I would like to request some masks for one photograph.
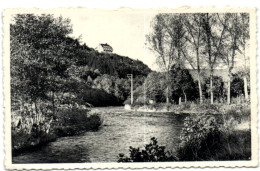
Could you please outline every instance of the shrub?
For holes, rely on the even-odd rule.
[[[14,112],[13,110],[12,115],[11,131],[12,135],[12,149],[17,150],[15,149],[19,149],[23,147],[33,146],[48,139],[47,136],[52,134],[53,132],[53,125],[54,125],[52,117],[46,116],[47,115],[42,112],[42,110],[38,110],[37,114],[36,111],[31,105],[26,104],[23,106],[19,108],[21,109]]]
[[[125,155],[121,153],[118,157],[119,157],[118,162],[150,162],[169,161],[175,161],[176,159],[174,156],[170,155],[170,153],[166,151],[165,150],[165,146],[160,146],[156,143],[158,143],[157,139],[153,137],[150,142],[149,144],[145,145],[145,149],[144,150],[140,150],[140,148],[134,148],[130,146],[130,150],[129,148],[130,153],[130,157],[126,157]]]
[[[64,111],[59,111],[61,112],[57,113],[57,117],[56,121],[58,125],[59,124],[60,127],[57,127],[57,133],[63,135],[71,135],[78,134],[84,131],[91,130],[97,130],[102,123],[99,115],[95,113],[88,116],[88,113],[91,111],[88,109],[81,109],[74,108]]]
[[[178,160],[183,161],[191,161],[214,160],[249,160],[251,155],[250,130],[242,131],[237,131],[234,129],[237,122],[234,117],[224,118],[218,116],[202,115],[198,115],[196,116],[192,115],[192,118],[188,116],[185,120],[181,135],[181,143],[177,153]]]
[[[86,125],[87,130],[97,131],[100,126],[101,126],[102,122],[100,115],[99,115],[95,113],[95,114],[90,115],[88,118],[87,122],[85,123]]]
[[[94,131],[98,129],[102,123],[101,117],[95,113],[88,116],[90,110],[86,109],[78,109],[74,108],[63,110],[58,111],[55,115],[50,117],[44,116],[47,114],[38,113],[37,115],[29,108],[23,108],[23,110],[19,110],[19,113],[13,114],[12,117],[12,148],[13,152],[19,150],[49,142],[56,139],[57,137],[66,136],[70,136],[74,135],[79,134],[86,131],[92,130]]]

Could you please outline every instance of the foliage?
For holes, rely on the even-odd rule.
[[[24,14],[22,15],[16,15],[14,19],[14,24],[11,24],[10,28],[11,44],[11,81],[12,97],[22,95],[29,98],[34,101],[38,99],[46,98],[46,92],[51,91],[56,88],[54,81],[55,76],[62,76],[69,63],[67,55],[71,54],[65,48],[67,41],[66,36],[71,33],[71,28],[68,20],[65,20],[61,18],[55,19],[50,15],[35,16],[30,14]]]
[[[89,130],[94,131],[98,130],[98,129],[102,123],[101,117],[97,114],[93,114],[88,116],[89,110],[76,109],[74,108],[60,111],[59,110],[55,116],[51,115],[53,114],[48,115],[45,113],[36,114],[34,109],[29,105],[18,111],[16,111],[15,115],[12,115],[12,124],[11,122],[12,128],[12,150],[15,152],[23,149],[28,148],[52,141],[61,136],[69,136],[82,133]]]
[[[145,80],[145,83],[143,85],[146,92],[147,98],[150,99],[151,99],[157,102],[162,102],[166,100],[165,95],[165,91],[167,86],[166,84],[166,80],[162,73],[157,72],[153,72],[149,74]]]
[[[226,91],[225,90],[224,82],[222,78],[217,76],[213,76],[213,83],[214,83],[212,87],[211,89],[210,87],[210,78],[207,78],[206,81],[206,86],[207,94],[204,96],[209,97],[208,93],[209,95],[212,88],[212,90],[214,94],[214,100],[217,101],[215,100],[222,102],[224,102],[225,96]]]
[[[185,32],[186,32],[183,28],[184,25],[183,20],[183,16],[180,14],[157,14],[154,18],[151,25],[152,29],[151,34],[147,35],[147,39],[151,47],[151,50],[156,54],[157,60],[156,60],[159,66],[165,77],[166,83],[165,98],[166,96],[166,103],[169,104],[170,96],[170,78],[169,80],[171,67],[175,64],[180,64],[183,62],[181,56],[181,47],[184,46],[184,45],[186,41],[185,36]]]
[[[240,75],[239,76],[239,72],[238,74],[233,74],[232,76],[232,80],[231,85],[232,83],[231,90],[231,97],[236,97],[241,95],[244,94],[244,82]],[[249,87],[248,85],[248,91],[249,89],[250,85]]]
[[[90,110],[85,110],[73,108],[72,109],[64,111],[61,111],[57,113],[55,133],[60,136],[64,136],[73,135],[81,133],[85,131],[94,130],[98,130],[99,127],[102,123],[100,116],[97,114],[93,114],[89,116],[86,114],[88,114]]]
[[[187,69],[183,69],[178,65],[173,65],[171,69],[170,79],[171,81],[171,86],[172,96],[171,94],[172,99],[175,103],[179,103],[178,102],[179,97],[184,97],[182,98],[186,100],[185,101],[189,100],[193,100],[198,97],[198,94],[195,93],[197,92],[195,89],[195,84],[191,75]]]
[[[177,151],[179,161],[190,161],[221,160],[249,160],[251,155],[250,130],[246,131],[236,131],[235,127],[237,123],[236,119],[232,116],[225,117],[221,117],[210,115],[199,115],[186,118],[184,123],[184,127],[182,130],[180,147]]]
[[[86,65],[92,68],[98,69],[99,70],[101,74],[107,74],[112,76],[116,76],[120,78],[127,78],[127,74],[131,74],[132,73],[135,77],[141,75],[141,76],[145,76],[152,71],[151,70],[151,69],[140,61],[131,59],[128,57],[115,54],[99,53],[96,51],[84,49],[85,50],[80,50],[80,53],[76,56],[75,57],[77,61],[76,64],[78,66],[84,66]]]
[[[234,87],[231,82],[231,76],[234,67],[242,67],[235,64],[236,59],[243,56],[243,67],[242,72],[244,76],[249,74],[248,66],[248,58],[245,51],[248,44],[249,36],[249,17],[248,13],[202,13],[200,14],[159,14],[154,17],[151,24],[152,31],[147,37],[151,49],[157,56],[157,61],[160,67],[164,71],[167,84],[168,87],[170,83],[168,78],[170,69],[174,64],[179,65],[183,68],[192,68],[196,73],[197,86],[201,104],[204,99],[202,89],[202,82],[203,78],[202,71],[207,68],[210,72],[210,83],[206,90],[208,91],[211,98],[211,104],[213,104],[213,96],[222,101],[226,98],[218,96],[224,92],[227,93],[227,103],[230,104],[230,87]],[[219,81],[215,83],[215,79],[212,80],[214,69],[223,65],[228,68],[228,81],[228,86],[220,88],[228,90],[221,92],[217,91],[215,96],[213,92],[219,85]],[[248,100],[247,91],[243,92]],[[248,78],[244,77],[246,83]],[[169,87],[167,88],[167,93],[169,93]]]
[[[174,161],[176,160],[174,156],[170,155],[170,153],[166,151],[165,150],[165,146],[159,146],[158,143],[157,139],[153,137],[154,138],[151,138],[150,144],[145,145],[145,149],[144,150],[140,150],[140,148],[134,148],[130,146],[130,150],[129,148],[130,153],[130,157],[126,157],[123,153],[119,154],[119,157],[118,162],[151,162],[170,161]]]
[[[166,102],[167,81],[163,73],[157,72],[151,72],[146,78],[143,84],[135,89],[134,92],[134,104],[143,104],[145,99],[146,99],[146,103],[147,105],[149,100],[155,101],[153,102],[159,103]],[[195,84],[193,81],[192,77],[187,69],[182,69],[177,66],[178,65],[173,65],[170,72],[169,78],[170,82],[169,85],[170,85],[169,89],[170,97],[171,101],[178,103],[178,101],[179,97],[183,97],[184,100],[186,96],[186,100],[192,100],[196,99],[198,95],[193,92],[197,92],[195,89]],[[126,102],[125,103],[129,102],[129,98]]]

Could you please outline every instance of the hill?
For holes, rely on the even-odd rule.
[[[75,58],[76,58],[76,65],[80,66],[84,66],[86,65],[94,69],[98,69],[99,70],[101,74],[106,74],[119,77],[120,78],[127,78],[127,74],[133,74],[135,78],[135,76],[147,76],[151,71],[151,69],[146,65],[142,62],[138,60],[134,60],[128,57],[119,55],[114,53],[100,53],[92,48],[89,47],[84,44],[80,46],[76,39],[75,43],[78,45],[73,45],[79,49],[76,49],[77,54]]]
[[[128,57],[112,54],[100,53],[89,47],[84,44],[80,44],[78,39],[70,37],[72,30],[69,20],[59,18],[58,20],[51,15],[46,15],[36,16],[28,13],[24,15],[15,15],[14,22],[10,27],[11,65],[11,92],[12,108],[18,108],[26,103],[33,104],[37,107],[45,104],[54,111],[61,106],[68,105],[83,105],[102,106],[121,105],[130,93],[130,82],[126,75],[133,73],[136,86],[140,85],[151,69],[140,61],[131,59]]]

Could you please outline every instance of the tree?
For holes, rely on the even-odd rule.
[[[221,57],[221,51],[224,47],[223,46],[224,36],[226,29],[225,25],[222,25],[218,19],[217,18],[216,14],[211,14],[207,13],[202,16],[202,18],[203,38],[205,42],[205,46],[204,50],[207,55],[207,59],[206,61],[209,67],[210,71],[210,94],[211,104],[215,103],[214,102],[213,82],[213,73],[215,68],[217,64],[217,60]],[[222,22],[226,23],[228,21],[226,20]]]
[[[57,87],[55,80],[56,76],[63,76],[69,63],[66,51],[66,44],[67,40],[66,38],[72,31],[70,21],[61,17],[55,18],[51,15],[41,15],[37,16],[32,14],[19,14],[14,16],[14,23],[10,25],[11,55],[11,86],[13,91],[12,98],[17,98],[13,96],[27,97],[25,100],[29,103],[34,103],[36,112],[36,114],[38,109],[37,100],[47,100],[52,99],[53,111],[54,113],[54,93]],[[48,96],[52,93],[51,97]],[[20,72],[15,72],[16,70]]]
[[[184,37],[185,33],[182,28],[183,27],[182,18],[179,14],[157,14],[153,20],[152,25],[152,30],[153,30],[151,34],[147,36],[148,42],[149,42],[151,46],[151,50],[157,54],[157,62],[160,67],[165,74],[166,86],[166,91],[165,93],[167,106],[169,105],[170,85],[170,83],[169,76],[172,65],[176,63],[180,64],[181,62],[181,51],[182,41],[181,41]]]
[[[227,31],[225,35],[225,39],[223,48],[223,52],[221,56],[223,61],[226,65],[228,69],[228,76],[227,95],[227,104],[230,104],[231,100],[230,99],[230,89],[232,77],[232,73],[234,66],[235,62],[235,58],[237,58],[237,53],[240,51],[239,46],[239,41],[242,34],[241,24],[240,15],[237,13],[227,13],[221,15],[219,14],[217,15],[219,19],[219,20],[224,27],[226,27]]]
[[[202,14],[197,14],[193,13],[195,14],[187,14],[185,18],[184,26],[187,31],[186,39],[188,40],[185,46],[183,46],[182,50],[181,48],[183,56],[192,68],[192,69],[196,70],[199,90],[200,103],[204,102],[203,101],[203,98],[201,80],[201,69],[202,63],[201,56],[202,58],[201,51],[201,47],[203,43],[202,38],[202,34],[203,30],[202,28],[203,24],[202,19]],[[195,50],[195,55],[194,53]]]
[[[194,95],[196,98],[196,93],[194,93],[195,88],[195,84],[192,77],[187,69],[184,69],[177,65],[173,65],[171,69],[171,89],[172,87],[173,100],[177,101],[179,97],[179,103],[180,101],[182,96],[184,96],[185,103],[187,102],[188,98],[190,99],[194,98]]]
[[[242,75],[244,82],[244,91],[245,99],[248,100],[248,91],[247,84],[248,86],[249,69],[248,64],[249,58],[246,54],[246,48],[248,44],[249,36],[249,14],[247,13],[241,13],[240,16],[241,24],[241,28],[240,26],[242,33],[241,31],[241,36],[239,41],[241,46],[242,46],[243,60],[243,62]]]
[[[145,96],[148,96],[148,98],[157,102],[161,102],[165,101],[165,96],[163,96],[163,92],[165,92],[167,85],[166,80],[163,74],[159,72],[151,72],[147,77],[145,80],[144,84],[143,84],[145,92],[146,92]]]

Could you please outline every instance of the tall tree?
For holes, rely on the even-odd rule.
[[[176,49],[175,48],[172,39],[171,41],[171,36],[167,33],[167,29],[165,27],[166,23],[165,22],[165,14],[158,14],[153,20],[152,26],[153,32],[149,35],[148,36],[148,42],[149,42],[151,46],[151,50],[157,53],[157,62],[161,68],[164,73],[165,71],[165,76],[167,81],[166,96],[166,103],[169,104],[169,86],[168,81],[169,83],[169,77],[170,69],[174,62],[174,55],[173,55]]]
[[[249,14],[247,13],[242,13],[240,14],[241,26],[241,31],[240,44],[242,47],[243,58],[243,62],[242,75],[244,82],[244,91],[245,99],[248,100],[248,91],[247,84],[248,86],[249,69],[249,62],[248,64],[249,58],[246,53],[246,49],[248,45],[249,35]]]
[[[166,94],[165,92],[167,105],[168,107],[170,96],[170,71],[173,64],[178,64],[179,66],[182,62],[181,53],[181,48],[183,44],[185,39],[184,40],[185,33],[183,29],[183,20],[181,15],[179,14],[158,14],[154,19],[152,25],[152,32],[148,37],[148,42],[149,42],[151,46],[151,50],[157,53],[157,62],[162,70],[165,74],[166,82],[167,86],[166,87]]]
[[[234,68],[235,62],[235,58],[237,57],[237,53],[240,51],[239,48],[239,40],[242,34],[241,25],[240,15],[237,13],[226,13],[224,14],[218,14],[218,18],[221,23],[225,28],[226,26],[227,31],[225,35],[225,39],[223,51],[222,58],[223,61],[226,65],[228,69],[228,75],[227,94],[227,104],[230,104],[231,100],[230,95],[230,89],[232,77],[232,72]]]
[[[187,34],[186,38],[188,41],[185,46],[184,45],[182,49],[183,56],[192,68],[192,69],[196,70],[199,90],[200,102],[201,103],[203,102],[203,98],[201,80],[201,71],[202,61],[201,56],[202,58],[201,47],[203,44],[202,37],[203,27],[202,29],[203,24],[202,19],[202,14],[186,14],[184,25],[186,30],[187,30]]]
[[[62,76],[69,63],[66,53],[66,38],[72,31],[70,21],[61,17],[55,18],[51,15],[41,15],[37,16],[32,14],[23,14],[14,16],[14,23],[10,25],[11,53],[11,73],[12,77],[11,82],[12,89],[19,87],[12,92],[20,92],[28,97],[27,102],[34,103],[36,112],[38,108],[37,101],[41,99],[45,100],[49,98],[49,94],[53,94],[51,95],[53,106],[54,104],[54,93],[56,86],[55,76]],[[18,86],[15,81],[18,77],[20,81]],[[17,68],[19,72],[14,72]]]
[[[207,55],[207,59],[205,60],[210,70],[210,94],[211,104],[215,103],[214,102],[214,98],[213,81],[213,76],[214,70],[217,65],[217,60],[220,59],[221,55],[221,49],[225,47],[223,47],[224,36],[226,29],[225,25],[222,25],[218,20],[216,14],[212,14],[206,13],[207,14],[203,14],[202,20],[203,32],[203,39],[205,43],[204,48],[205,46],[204,50]],[[222,22],[227,23],[227,19]]]

